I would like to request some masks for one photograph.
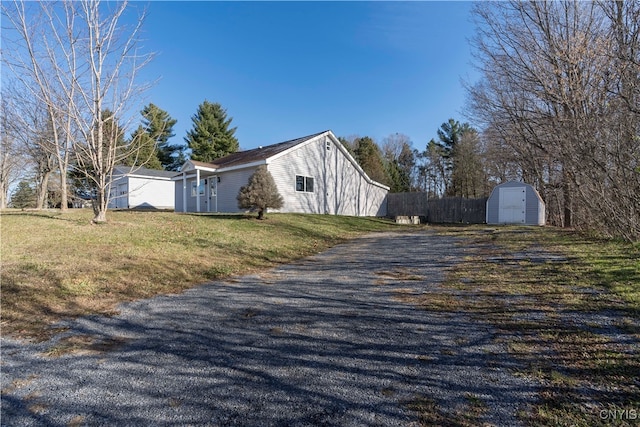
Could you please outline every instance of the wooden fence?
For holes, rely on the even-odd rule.
[[[426,192],[409,192],[405,193],[388,193],[387,203],[388,216],[392,217],[401,216],[420,216],[423,221],[430,223],[467,223],[478,224],[486,222],[486,204],[487,198],[473,199],[467,199],[458,197],[440,198],[429,198]]]

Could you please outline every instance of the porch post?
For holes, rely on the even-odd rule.
[[[187,187],[186,172],[182,171],[183,176],[183,180],[182,178],[183,183],[182,202],[182,212],[187,212]]]
[[[196,212],[200,213],[200,195],[199,191],[200,185],[200,173],[199,169],[196,169]]]

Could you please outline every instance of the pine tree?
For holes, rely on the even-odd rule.
[[[248,185],[241,187],[237,197],[238,207],[242,209],[258,210],[258,219],[263,219],[266,208],[273,208],[278,209],[282,207],[284,202],[282,197],[279,193],[277,187],[273,178],[266,166],[262,165],[257,168],[254,174],[250,177]]]
[[[177,145],[169,144],[168,140],[174,136],[173,127],[177,122],[165,111],[151,103],[143,108],[141,112],[142,118],[142,123],[132,135],[129,142],[131,155],[126,158],[123,163],[129,166],[142,166],[151,169],[179,170],[185,160],[184,152],[185,148],[183,145]]]
[[[36,208],[36,195],[34,190],[27,181],[20,181],[17,188],[13,193],[11,197],[10,205],[15,208],[21,209],[30,208]]]
[[[131,154],[126,158],[123,163],[128,166],[143,166],[149,169],[163,170],[163,166],[160,160],[156,142],[149,134],[141,124],[132,135],[130,143]]]
[[[373,180],[386,185],[390,184],[391,181],[385,168],[381,152],[377,144],[369,137],[363,137],[361,138],[357,138],[354,142],[355,146],[354,153],[356,159],[366,174]]]
[[[238,151],[239,147],[238,140],[233,136],[237,128],[229,128],[232,118],[227,118],[227,113],[219,103],[211,103],[205,100],[199,107],[196,115],[192,116],[193,129],[187,132],[187,136],[185,140],[192,151],[191,155],[191,159],[198,161],[211,162],[216,159]]]
[[[171,170],[174,171],[179,169],[185,161],[184,151],[185,149],[184,145],[179,145],[169,144],[168,140],[175,135],[173,132],[173,127],[178,121],[172,118],[169,113],[162,109],[151,103],[141,111],[143,118],[143,125],[146,132],[155,143],[156,155],[161,166],[159,169]]]

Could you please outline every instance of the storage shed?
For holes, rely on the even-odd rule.
[[[143,167],[132,167],[119,165],[114,167],[112,178],[108,208],[111,209],[139,209],[143,208],[152,209],[165,209],[170,210],[174,209],[174,189],[175,185],[172,179],[178,172],[148,169]]]
[[[487,201],[486,210],[486,220],[487,224],[512,224],[535,225],[545,225],[545,205],[542,199],[533,186],[521,182],[511,181],[499,185],[495,187]]]

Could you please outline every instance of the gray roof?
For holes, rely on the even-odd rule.
[[[178,173],[174,171],[159,170],[151,169],[146,168],[137,166],[132,167],[128,166],[119,165],[114,167],[114,175],[131,175],[151,177],[158,178],[171,178],[177,175]]]
[[[273,156],[320,135],[328,131],[325,131],[291,140],[278,143],[249,150],[237,152],[217,159],[210,163],[199,162],[191,161],[194,165],[198,165],[218,169],[256,162],[256,161],[265,160]]]

